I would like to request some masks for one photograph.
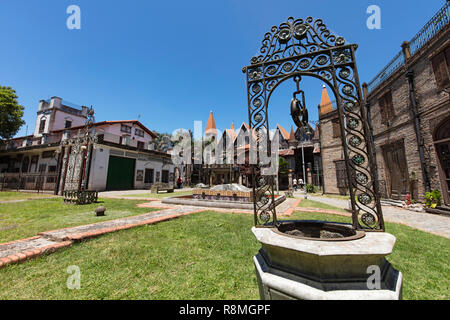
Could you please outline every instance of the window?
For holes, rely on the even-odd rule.
[[[435,56],[433,57],[431,61],[436,81],[438,89],[442,90],[450,86],[450,47],[447,48]]]
[[[71,128],[72,124],[72,121],[66,120],[65,123],[65,128]]]
[[[153,169],[145,169],[144,182],[145,183],[153,183],[153,179],[154,171]]]
[[[122,132],[131,133],[131,129],[132,129],[131,127],[123,124],[121,124],[121,130]]]
[[[52,173],[56,172],[56,168],[58,167],[55,166],[49,166],[48,168],[48,172],[51,173]]]
[[[129,143],[129,137],[131,136],[127,135],[123,135],[125,136],[121,136],[119,139],[119,144],[124,145],[128,145]]]
[[[145,143],[141,141],[137,141],[137,148],[140,149],[144,149],[145,147]]]
[[[45,129],[46,121],[46,119],[41,119],[40,122],[39,129],[39,133],[43,133]]]
[[[348,186],[348,181],[346,167],[345,160],[341,160],[343,161],[336,161],[335,163],[336,171],[337,187],[340,188],[347,188]]]
[[[169,181],[169,171],[167,170],[162,170],[161,182],[166,183],[170,182]]]
[[[136,128],[135,131],[135,135],[140,137],[144,137],[144,131],[140,129]]]
[[[42,153],[42,157],[43,159],[48,158],[53,158],[54,156],[54,151],[45,151]]]
[[[335,118],[337,119],[333,119],[332,122],[333,138],[337,138],[341,137],[341,131],[339,118]]]
[[[394,112],[392,100],[392,95],[391,91],[388,91],[379,98],[378,100],[382,122],[382,124],[390,125],[394,117]]]
[[[47,164],[40,164],[39,167],[39,173],[44,173],[46,172]]]

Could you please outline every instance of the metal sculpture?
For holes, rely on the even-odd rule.
[[[356,44],[346,44],[345,39],[331,33],[321,19],[295,19],[292,16],[278,26],[273,26],[269,32],[265,34],[259,54],[251,59],[251,64],[243,69],[246,76],[248,99],[249,125],[256,134],[257,146],[265,139],[268,147],[267,154],[271,154],[269,139],[268,105],[272,94],[279,84],[288,79],[295,77],[309,76],[317,78],[325,83],[332,89],[336,99],[340,123],[342,142],[345,156],[349,190],[353,213],[352,217],[354,229],[370,231],[384,231],[384,224],[378,192],[374,177],[374,165],[372,157],[372,146],[368,137],[369,133],[355,58]],[[254,197],[254,208],[255,226],[272,227],[277,225],[276,209],[274,203],[274,176],[265,174],[264,170],[267,165],[260,163],[258,154],[257,164],[252,166]],[[301,112],[300,103],[294,102],[294,114],[303,126],[308,113],[298,112],[297,107]]]

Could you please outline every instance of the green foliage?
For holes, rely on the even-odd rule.
[[[281,175],[285,175],[289,173],[289,164],[283,157],[279,157],[279,174]]]
[[[434,208],[441,205],[441,194],[439,190],[434,190],[431,192],[426,192],[425,196],[426,200],[426,206],[430,208]]]
[[[309,193],[316,193],[317,191],[317,190],[316,186],[309,184],[307,184],[306,187],[306,192]]]
[[[8,139],[14,136],[23,124],[25,123],[22,119],[24,112],[24,107],[18,104],[17,98],[16,91],[10,87],[0,86],[0,139]]]

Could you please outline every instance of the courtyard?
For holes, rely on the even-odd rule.
[[[260,246],[250,230],[253,218],[251,212],[241,212],[234,210],[204,210],[200,208],[195,212],[157,223],[150,223],[115,232],[109,232],[99,237],[82,239],[52,253],[46,253],[18,264],[9,264],[0,268],[1,299],[235,299],[259,299],[258,287],[251,259]],[[174,194],[160,194],[151,201],[138,199],[150,199],[155,196],[147,192],[133,191],[122,193],[128,199],[120,199],[120,194],[110,195],[116,198],[100,198],[97,204],[78,206],[63,203],[62,198],[30,200],[19,202],[1,202],[0,208],[1,243],[33,236],[45,231],[73,227],[144,214],[156,215],[161,206],[160,199]],[[386,230],[397,238],[396,249],[388,258],[395,268],[404,274],[403,299],[434,299],[445,300],[449,298],[450,287],[448,261],[450,257],[450,239],[397,223],[386,222]],[[298,197],[288,200],[290,210],[285,208],[286,215],[281,214],[280,219],[321,220],[351,223],[351,218],[344,208]],[[66,283],[69,275],[66,269],[71,266],[79,267],[81,278],[79,290],[69,290]],[[105,217],[96,217],[93,211],[100,204],[107,208]],[[14,198],[26,198],[30,195],[16,194]],[[187,191],[174,193],[181,196]],[[134,196],[138,200],[130,200]]]

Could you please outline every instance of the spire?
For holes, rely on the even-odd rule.
[[[234,123],[233,121],[230,128],[231,130],[235,130]]]
[[[207,125],[205,130],[205,134],[217,134],[217,130],[213,114],[213,113],[211,110],[208,120]]]
[[[325,85],[323,85],[321,100],[319,112],[320,117],[321,116],[327,114],[333,110],[333,107],[330,99]]]
[[[289,141],[294,141],[296,140],[294,130],[293,131],[293,127],[291,124],[291,129],[289,137]]]

